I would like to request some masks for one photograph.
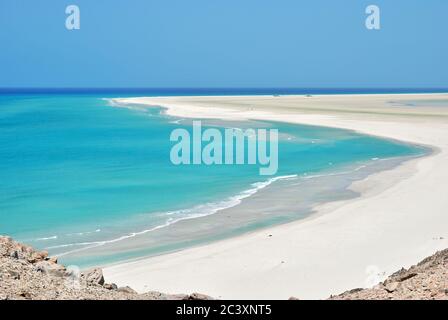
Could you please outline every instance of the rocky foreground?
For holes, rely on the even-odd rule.
[[[58,264],[57,259],[49,257],[47,252],[35,250],[29,246],[16,242],[8,237],[0,236],[0,300],[20,299],[51,300],[205,300],[211,297],[200,294],[183,295],[185,294],[172,295],[155,292],[150,292],[139,294],[129,287],[118,287],[114,284],[105,283],[101,269],[97,268],[81,273],[76,270],[67,269],[62,265]]]
[[[150,292],[139,294],[129,287],[118,287],[114,284],[105,282],[101,269],[96,268],[80,273],[76,270],[71,270],[58,263],[56,258],[49,257],[47,252],[35,250],[29,246],[17,242],[8,237],[0,236],[0,300],[18,299],[69,300],[206,300],[211,298],[205,295],[195,293],[190,295],[180,294],[165,294],[158,292]],[[356,289],[328,298],[332,300],[384,300],[401,299],[448,300],[448,249],[427,258],[418,264],[408,269],[403,269],[390,276],[387,280],[370,289]]]
[[[385,281],[370,289],[355,289],[336,296],[329,297],[330,299],[337,300],[448,300],[448,248],[435,254],[425,259],[418,264],[408,269],[403,269],[388,277]]]

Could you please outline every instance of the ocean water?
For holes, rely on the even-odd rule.
[[[132,258],[161,253],[250,231],[255,229],[304,217],[313,203],[334,200],[348,196],[346,188],[352,180],[361,178],[369,172],[366,168],[378,170],[409,157],[419,156],[426,152],[423,148],[336,129],[255,121],[238,122],[204,121],[202,125],[223,128],[276,128],[280,132],[278,173],[273,177],[259,176],[258,166],[244,165],[222,166],[175,166],[170,162],[169,153],[173,144],[169,139],[171,131],[176,128],[191,130],[191,120],[175,118],[164,115],[161,109],[136,106],[115,106],[107,99],[126,95],[122,93],[78,93],[64,92],[20,94],[12,92],[0,94],[0,232],[59,256],[63,263],[84,266],[110,263]],[[139,95],[130,91],[129,96]]]

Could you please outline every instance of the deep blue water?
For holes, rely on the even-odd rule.
[[[178,220],[202,216],[216,212],[221,208],[235,205],[239,198],[260,183],[266,183],[270,177],[259,177],[257,166],[242,165],[228,166],[175,166],[170,162],[169,153],[173,143],[168,140],[172,130],[181,127],[191,130],[191,121],[172,118],[161,114],[159,109],[130,109],[111,106],[105,97],[123,96],[124,92],[115,93],[111,92],[79,94],[60,92],[56,93],[0,94],[0,234],[6,234],[41,248],[49,248],[50,252],[63,253],[67,245],[116,240],[142,231],[165,226]],[[277,128],[281,135],[279,150],[279,170],[276,176],[301,175],[323,172],[351,164],[375,159],[421,154],[420,148],[342,130],[264,122],[240,123],[240,127]],[[152,91],[153,95],[170,94],[166,91]],[[237,125],[222,122],[220,128]],[[127,91],[127,96],[139,95],[132,91]],[[184,93],[172,91],[173,96]],[[201,92],[189,92],[196,95]]]

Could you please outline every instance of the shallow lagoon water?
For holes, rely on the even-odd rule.
[[[235,235],[271,225],[307,217],[316,203],[357,196],[346,189],[353,180],[360,179],[377,170],[396,165],[406,157],[418,156],[426,152],[423,148],[336,129],[254,121],[242,122],[204,121],[204,127],[276,128],[280,132],[279,153],[279,171],[275,177],[258,176],[258,166],[243,165],[225,166],[175,166],[170,162],[169,153],[173,143],[168,140],[172,130],[181,127],[191,130],[191,120],[168,117],[159,109],[134,106],[123,108],[111,105],[104,95],[49,94],[45,95],[9,95],[0,95],[0,234],[8,234],[20,240],[59,256],[62,263],[84,266],[110,263],[170,251]]]

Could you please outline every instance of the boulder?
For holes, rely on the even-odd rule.
[[[103,287],[109,290],[117,290],[118,288],[119,287],[115,284],[114,283],[110,284],[107,284],[107,283],[103,285]]]
[[[128,286],[124,286],[126,287],[120,287],[116,290],[119,292],[131,294],[137,294],[137,292]]]
[[[87,271],[82,274],[82,277],[86,280],[87,284],[92,285],[100,285],[100,286],[104,285],[105,282],[102,270],[99,268],[94,268]]]
[[[212,300],[212,298],[211,297],[204,294],[196,293],[192,293],[188,298],[188,300]]]
[[[410,279],[418,275],[416,272],[405,272],[397,277],[397,281],[402,282],[406,280]]]
[[[48,252],[46,251],[37,251],[39,252],[34,252],[28,259],[28,260],[30,263],[34,263],[45,260],[48,256]]]
[[[19,292],[19,296],[20,296],[26,299],[31,299],[32,297],[31,293],[25,290],[23,290]]]
[[[14,270],[9,270],[8,273],[13,279],[18,280],[20,279],[20,273],[18,271]]]
[[[54,276],[61,277],[65,276],[66,269],[64,266],[57,264],[51,263],[47,261],[40,261],[35,264],[35,270],[46,274]]]
[[[20,259],[21,255],[20,257],[19,251],[15,250],[10,253],[10,257],[16,259]]]
[[[56,264],[58,263],[58,258],[56,257],[50,257],[46,259],[49,263],[53,263]]]
[[[385,285],[385,290],[390,293],[391,293],[397,290],[400,284],[399,282],[391,282]]]

